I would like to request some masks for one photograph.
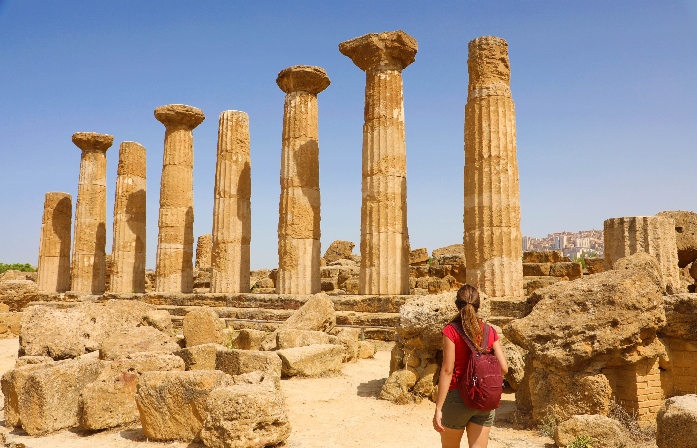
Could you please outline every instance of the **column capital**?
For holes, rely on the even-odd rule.
[[[96,132],[77,132],[72,135],[72,140],[75,145],[83,151],[99,151],[106,152],[112,145],[114,138],[112,135],[95,133]]]
[[[316,66],[297,65],[286,68],[279,73],[276,82],[280,89],[287,94],[299,91],[307,92],[316,95],[327,88],[330,84],[330,80],[324,69]]]
[[[368,34],[343,42],[339,46],[339,51],[353,61],[361,70],[366,71],[372,69],[395,70],[402,70],[414,62],[418,47],[417,41],[411,36],[403,31],[398,31]]]
[[[469,55],[468,60],[469,84],[471,95],[473,90],[479,91],[483,89],[487,91],[475,96],[503,95],[510,96],[510,64],[508,54],[508,44],[504,39],[493,36],[482,36],[469,42],[468,47]]]
[[[167,127],[183,127],[192,130],[202,123],[205,118],[205,116],[202,110],[191,106],[180,104],[171,104],[169,105],[161,106],[155,109],[154,114],[155,118]]]

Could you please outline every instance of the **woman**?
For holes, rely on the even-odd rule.
[[[465,333],[477,349],[481,348],[484,324],[476,315],[480,305],[480,298],[477,289],[469,285],[465,285],[458,290],[455,303],[459,311],[459,315],[443,329],[443,359],[439,379],[438,395],[433,423],[434,429],[440,433],[442,448],[458,448],[466,429],[469,448],[487,448],[489,433],[494,420],[495,411],[480,411],[469,409],[461,400],[457,387],[460,377],[465,371],[472,353],[467,344],[452,325],[460,322]],[[488,343],[492,348],[492,340],[494,353],[500,364],[503,375],[508,372],[507,362],[496,332],[491,326]]]

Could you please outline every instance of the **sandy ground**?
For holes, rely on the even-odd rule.
[[[389,345],[383,345],[374,358],[344,365],[342,375],[327,378],[282,380],[282,387],[293,432],[284,445],[285,448],[322,448],[331,447],[372,448],[379,447],[417,448],[441,446],[439,436],[432,428],[431,421],[435,405],[426,399],[420,404],[399,406],[376,398],[389,371]],[[177,442],[159,443],[146,441],[139,426],[86,434],[74,430],[65,430],[43,437],[30,437],[20,431],[8,432],[0,427],[7,436],[7,441],[21,443],[27,448],[54,448],[58,447],[85,448],[101,447],[108,448],[203,448],[202,444]],[[515,407],[513,394],[505,394],[491,436],[490,448],[550,448],[554,446],[551,439],[538,436],[536,432],[513,429],[512,424]],[[0,372],[4,372],[14,366],[18,344],[18,339],[0,340]]]

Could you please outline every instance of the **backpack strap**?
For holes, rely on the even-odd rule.
[[[450,323],[466,343],[470,349],[473,353],[477,353],[490,352],[488,344],[490,328],[488,324],[484,323],[483,335],[482,342],[482,349],[483,350],[479,351],[475,348],[474,344],[466,334],[462,325],[460,322],[452,322]]]

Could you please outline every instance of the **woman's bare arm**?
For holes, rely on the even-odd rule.
[[[493,345],[494,354],[500,363],[502,375],[508,374],[508,366],[506,358],[499,340],[496,340]]]
[[[439,432],[443,432],[445,430],[441,423],[442,415],[442,408],[451,383],[454,368],[455,354],[455,343],[443,334],[443,360],[439,375],[438,390],[438,397],[437,397],[435,414],[433,420],[434,429]]]

